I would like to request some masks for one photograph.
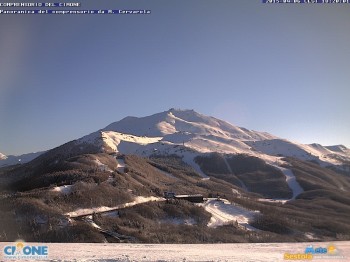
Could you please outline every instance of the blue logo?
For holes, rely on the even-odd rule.
[[[20,259],[40,259],[47,258],[48,254],[48,246],[44,245],[34,245],[26,244],[22,242],[17,242],[13,245],[11,245],[5,246],[3,250],[4,256],[6,258],[15,259],[13,258]]]
[[[305,249],[305,254],[326,254],[328,252],[327,248],[323,248],[321,247],[315,248],[311,245],[309,246]]]
[[[333,257],[338,256],[342,253],[341,252],[334,244],[330,244],[326,247],[320,247],[314,248],[313,245],[311,245],[307,246],[305,250],[305,254],[320,255],[325,255]]]

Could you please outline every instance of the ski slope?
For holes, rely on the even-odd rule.
[[[231,223],[231,224],[237,222],[239,225],[248,230],[257,230],[248,223],[253,219],[255,215],[259,213],[258,211],[251,211],[244,208],[240,206],[232,204],[228,201],[224,199],[218,200],[216,198],[212,198],[207,200],[204,204],[198,204],[204,207],[207,212],[211,213],[212,217],[208,224],[208,227],[213,227],[213,228]]]
[[[285,168],[276,166],[279,168],[285,176],[286,177],[286,181],[293,193],[291,200],[294,200],[296,197],[297,196],[303,192],[305,191],[303,189],[297,181],[295,176],[292,171],[292,170]]]

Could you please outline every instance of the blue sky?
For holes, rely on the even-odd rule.
[[[0,15],[0,152],[7,154],[16,154],[49,149],[97,130],[128,115],[144,116],[167,110],[172,107],[190,109],[225,120],[233,124],[260,131],[265,131],[290,140],[304,143],[339,144],[350,146],[350,73],[350,53],[348,47],[350,40],[350,5],[264,4],[259,1],[233,0],[209,1],[205,0],[149,1],[116,0],[82,1],[82,9],[151,9],[152,15],[76,16],[64,16]]]

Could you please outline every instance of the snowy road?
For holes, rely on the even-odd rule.
[[[155,197],[153,196],[147,197],[137,196],[133,202],[131,202],[123,204],[113,207],[107,207],[105,206],[87,209],[80,209],[64,214],[72,218],[76,217],[85,216],[91,215],[95,213],[104,213],[128,207],[131,207],[138,204],[154,201],[165,201],[165,199],[160,197]]]
[[[231,244],[147,244],[92,244],[86,243],[82,244],[48,243],[48,258],[46,261],[60,262],[65,261],[105,262],[120,261],[136,261],[140,262],[161,261],[182,261],[214,261],[243,262],[252,261],[256,262],[275,261],[284,261],[284,254],[287,253],[293,254],[304,253],[307,246],[311,244],[315,247],[321,247],[325,248],[331,244],[330,242],[321,243],[314,242],[310,243],[263,243]],[[338,259],[334,257],[327,259],[323,254],[313,260],[322,261],[342,262],[349,261],[350,255],[350,240],[343,242],[331,242],[336,248]],[[12,243],[0,243],[0,249],[3,250],[5,246],[14,244]],[[14,261],[12,260],[5,260],[1,252],[0,261]],[[33,242],[29,245],[35,245]],[[31,261],[29,260],[20,260],[23,261]]]

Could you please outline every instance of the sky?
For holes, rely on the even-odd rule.
[[[304,143],[319,143],[325,145],[343,144],[350,147],[350,53],[348,47],[350,40],[350,4],[266,4],[253,0],[175,0],[114,0],[83,0],[81,9],[147,9],[153,12],[149,15],[0,15],[0,152],[9,155],[47,150],[100,129],[127,116],[146,116],[173,108],[192,109],[200,113],[225,120],[235,125],[259,131],[265,131],[288,140]]]

